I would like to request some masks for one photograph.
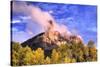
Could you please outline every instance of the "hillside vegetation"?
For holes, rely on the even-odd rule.
[[[70,43],[60,43],[62,44],[58,47],[54,49],[52,49],[52,53],[49,55],[45,55],[44,53],[44,49],[42,48],[38,48],[35,50],[31,49],[28,45],[24,47],[20,46],[22,45],[16,42],[12,42],[11,58],[11,65],[14,66],[29,65],[34,65],[49,64],[56,64],[69,63],[84,62],[88,62],[97,61],[97,50],[95,46],[93,41],[90,40],[87,45],[84,45],[84,44],[80,42],[81,43],[75,43],[77,42],[73,41]]]

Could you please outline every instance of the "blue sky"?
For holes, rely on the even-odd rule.
[[[97,7],[93,5],[85,5],[69,4],[61,4],[51,3],[35,2],[26,2],[28,6],[29,5],[33,5],[40,8],[43,11],[49,12],[51,14],[58,24],[63,24],[67,26],[70,31],[71,32],[75,34],[81,35],[85,43],[86,43],[90,40],[93,40],[96,44],[97,42]],[[30,16],[24,14],[24,13],[16,11],[11,11],[13,12],[12,15],[11,21],[12,27],[11,26],[12,34],[12,40],[17,42],[21,42],[19,43],[23,42],[28,39],[42,32],[43,32],[43,31],[39,25],[35,23],[33,23],[33,22],[30,18]]]

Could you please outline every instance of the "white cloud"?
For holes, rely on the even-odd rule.
[[[22,21],[20,20],[16,19],[18,20],[12,20],[12,23],[20,23]]]
[[[72,17],[68,17],[67,20],[69,21],[73,21],[75,19]]]
[[[53,12],[53,10],[48,11],[51,15]]]
[[[97,32],[97,28],[95,27],[91,27],[93,28],[91,28],[86,29],[93,32]]]
[[[29,16],[20,16],[20,18],[24,20],[31,19],[31,17]]]
[[[12,29],[13,32],[18,32],[18,29],[14,27]]]
[[[29,16],[19,16],[19,18],[15,19],[12,20],[12,23],[22,23],[28,22],[26,21],[32,18]],[[24,21],[25,21],[26,22],[24,22]]]

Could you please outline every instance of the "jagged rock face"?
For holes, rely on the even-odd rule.
[[[59,45],[63,42],[67,42],[65,41],[67,40],[62,37],[61,36],[59,32],[55,31],[51,31],[49,32],[45,32],[41,33],[38,35],[30,39],[29,39],[21,44],[23,47],[27,46],[27,45],[33,49],[34,50],[38,48],[41,48],[45,50],[46,54],[49,53],[47,54],[51,53],[52,49],[57,48],[59,46],[61,46]]]
[[[77,35],[78,36],[73,35],[71,37],[70,35],[69,41],[72,42],[77,43],[75,44],[81,43],[82,45],[83,41],[82,39],[81,36]]]
[[[22,46],[26,46],[27,45],[33,49],[35,49],[39,48],[39,47],[44,49],[45,50],[50,50],[57,47],[58,46],[60,45],[58,44],[57,43],[65,39],[62,38],[64,37],[61,37],[59,32],[55,31],[53,32],[48,32],[44,33],[44,32],[39,34],[39,35],[36,36],[28,40],[21,44]]]
[[[34,50],[38,49],[36,48],[40,48],[44,49],[46,55],[50,55],[52,50],[53,49],[58,47],[62,44],[64,44],[68,42],[72,43],[70,42],[74,40],[78,42],[79,41],[81,41],[77,39],[80,39],[76,37],[78,36],[70,36],[69,40],[68,38],[67,40],[66,37],[62,37],[60,33],[56,31],[47,31],[49,32],[45,32],[41,33],[34,37],[30,39],[29,39],[21,44],[23,47],[27,46],[27,45],[33,49]]]

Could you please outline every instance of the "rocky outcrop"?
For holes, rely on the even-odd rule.
[[[21,44],[23,47],[28,46],[32,48],[34,50],[38,49],[36,48],[40,48],[44,49],[46,55],[50,55],[50,54],[53,48],[54,49],[58,47],[62,44],[71,43],[72,41],[81,42],[81,39],[79,37],[75,36],[71,36],[67,39],[66,37],[62,37],[58,31],[47,31],[49,32],[44,32],[39,34],[34,37],[29,39]]]

